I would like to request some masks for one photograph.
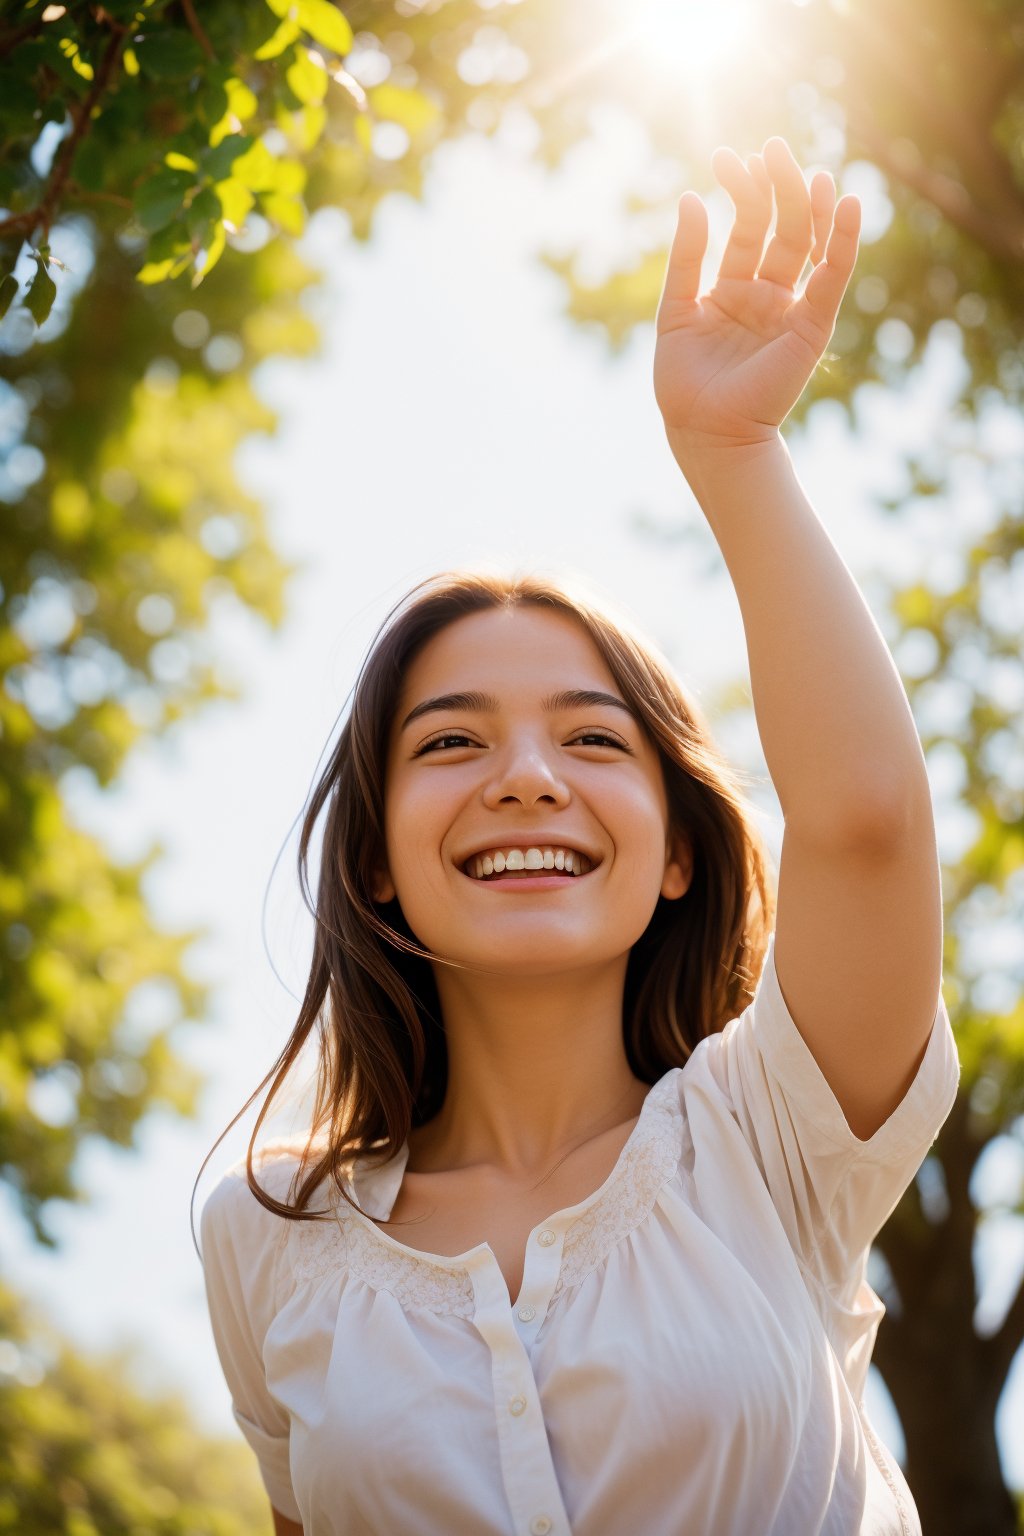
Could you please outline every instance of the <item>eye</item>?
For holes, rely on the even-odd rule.
[[[434,750],[455,744],[457,746],[479,746],[467,736],[459,732],[447,731],[420,744],[413,755],[415,757]]]
[[[631,748],[622,740],[606,732],[597,730],[583,732],[567,745],[587,745],[610,746],[629,753]]]

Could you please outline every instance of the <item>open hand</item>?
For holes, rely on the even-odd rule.
[[[773,437],[800,396],[828,344],[856,259],[861,212],[859,198],[848,194],[838,201],[830,173],[816,172],[809,188],[785,139],[774,137],[745,163],[731,148],[718,149],[712,159],[714,174],[734,202],[736,214],[714,287],[703,297],[698,296],[702,260],[707,247],[708,219],[704,201],[693,190],[683,194],[657,316],[654,367],[655,394],[676,458],[710,447],[751,444]],[[773,196],[777,212],[776,231],[765,252],[764,245],[773,213]],[[795,291],[809,257],[813,268],[800,296]]]

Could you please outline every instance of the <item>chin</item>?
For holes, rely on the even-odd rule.
[[[517,979],[549,976],[607,966],[619,958],[619,952],[595,952],[592,935],[582,936],[575,945],[569,937],[548,932],[504,937],[497,942],[474,945],[471,952],[456,956],[463,964],[489,972],[498,972]]]

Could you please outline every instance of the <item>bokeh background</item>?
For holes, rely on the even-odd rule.
[[[1024,1531],[1024,425],[1024,5],[1015,0],[496,0],[41,4],[8,7],[0,26],[0,574],[0,1530],[87,1536],[265,1533],[270,1525],[254,1462],[235,1431],[209,1332],[188,1208],[202,1159],[270,1067],[298,1011],[311,939],[295,876],[296,821],[376,626],[411,583],[444,567],[478,564],[567,575],[638,619],[703,703],[727,752],[744,770],[775,857],[783,828],[754,727],[739,610],[716,545],[666,446],[650,383],[656,307],[679,194],[698,189],[712,213],[709,282],[731,218],[709,164],[718,143],[749,153],[775,132],[865,201],[863,251],[828,354],[785,429],[802,480],[894,650],[925,746],[939,829],[946,919],[945,990],[964,1069],[956,1109],[872,1251],[870,1277],[886,1304],[868,1389],[868,1412],[906,1469],[928,1536]],[[245,1152],[252,1112],[218,1146],[199,1185],[195,1213],[219,1172]],[[301,1123],[301,1083],[282,1124]]]

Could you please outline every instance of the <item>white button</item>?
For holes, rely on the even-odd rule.
[[[536,1309],[531,1305],[525,1305],[519,1308],[518,1313],[519,1319],[525,1323],[532,1321],[536,1315]]]
[[[530,1528],[531,1536],[547,1536],[552,1529],[552,1522],[550,1518],[545,1515],[537,1515],[531,1522]]]
[[[525,1410],[527,1406],[527,1401],[525,1397],[518,1395],[512,1397],[509,1402],[509,1410],[512,1415],[517,1416],[521,1415]]]
[[[556,1241],[556,1233],[550,1229],[543,1229],[538,1235],[537,1242],[544,1247],[549,1246]]]

